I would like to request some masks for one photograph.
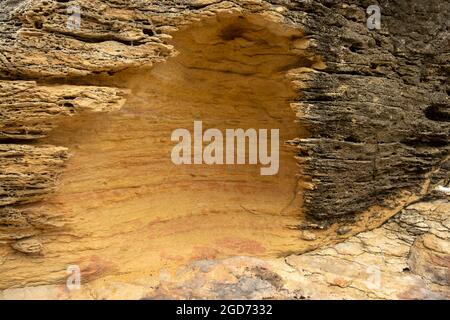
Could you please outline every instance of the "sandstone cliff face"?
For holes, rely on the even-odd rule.
[[[414,204],[403,210],[389,222],[377,229],[361,233],[340,243],[307,253],[280,258],[263,259],[252,257],[239,256],[225,259],[202,259],[194,261],[175,270],[163,268],[157,276],[143,276],[133,281],[122,281],[114,278],[107,281],[97,280],[84,284],[81,290],[68,291],[65,285],[46,285],[4,290],[0,295],[1,299],[189,299],[450,299],[449,283],[450,277],[448,265],[450,256],[448,243],[450,234],[448,213],[450,209],[448,200],[441,199]]]
[[[0,288],[64,283],[66,266],[80,264],[87,280],[120,276],[121,283],[142,278],[146,271],[157,274],[165,263],[177,266],[201,259],[217,259],[238,254],[265,257],[303,252],[330,245],[332,249],[324,249],[285,260],[305,268],[309,265],[343,264],[366,251],[368,260],[375,260],[373,247],[401,246],[383,272],[405,284],[408,280],[397,266],[407,265],[425,296],[448,295],[448,206],[440,203],[438,220],[410,209],[367,236],[380,233],[387,241],[373,246],[361,231],[376,228],[407,205],[426,196],[445,200],[449,181],[449,4],[441,1],[382,1],[382,29],[371,31],[366,27],[366,7],[371,4],[358,1],[198,1],[68,1],[8,0],[0,3],[0,209],[1,273]],[[282,170],[276,180],[261,179],[247,166],[231,174],[225,169],[188,169],[177,173],[165,162],[170,132],[202,118],[212,127],[266,127],[283,128]],[[351,274],[340,283],[334,297],[359,297],[396,298],[417,296],[378,289],[372,294],[348,283]],[[81,12],[81,24],[75,28],[68,23],[75,5]],[[333,289],[326,274],[317,276],[325,285],[316,292]],[[177,294],[171,284],[153,294]],[[415,232],[404,234],[404,227],[413,224]],[[351,248],[350,253],[341,253],[339,248]],[[140,243],[136,248],[128,248],[128,243]],[[214,290],[204,295],[221,296]],[[292,290],[283,296],[296,296]],[[302,284],[314,287],[307,279]]]

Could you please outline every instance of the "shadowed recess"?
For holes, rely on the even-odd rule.
[[[101,79],[92,79],[92,84],[113,85],[119,84],[133,91],[122,110],[106,115],[86,114],[63,122],[42,142],[68,147],[72,156],[54,194],[44,203],[33,206],[33,210],[43,212],[58,212],[66,223],[67,230],[63,234],[45,235],[41,240],[45,248],[45,256],[21,261],[21,270],[39,279],[57,280],[64,276],[67,265],[76,264],[81,266],[84,282],[106,276],[135,277],[145,274],[157,274],[163,268],[181,265],[191,260],[239,255],[268,256],[310,248],[312,244],[299,240],[299,231],[294,228],[303,218],[299,180],[300,169],[295,157],[296,150],[285,142],[306,136],[307,132],[298,124],[290,104],[297,96],[286,77],[286,72],[294,68],[311,66],[314,62],[302,55],[303,50],[292,45],[299,42],[304,48],[306,41],[300,31],[283,27],[260,16],[230,16],[211,18],[174,33],[172,42],[180,54],[150,69],[131,70]],[[171,141],[171,133],[177,128],[186,128],[192,132],[194,120],[202,120],[204,128],[231,129],[280,129],[280,169],[276,176],[260,176],[260,165],[173,165],[170,155],[176,143]],[[21,276],[15,271],[10,277]]]

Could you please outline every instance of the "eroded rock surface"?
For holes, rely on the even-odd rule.
[[[177,275],[163,280],[155,292],[150,293],[149,297],[233,299],[256,299],[279,298],[306,299],[425,299],[450,298],[450,291],[448,282],[450,278],[450,252],[448,246],[450,235],[448,220],[450,209],[450,202],[444,199],[427,202],[420,202],[408,207],[380,228],[359,234],[341,243],[300,255],[290,256],[284,259],[264,261],[252,258],[240,257],[219,261],[199,261],[179,271]]]
[[[85,278],[93,283],[89,293],[78,293],[88,297],[174,297],[411,298],[448,297],[448,205],[440,200],[412,206],[378,229],[379,225],[412,201],[449,190],[449,166],[449,3],[444,1],[381,1],[383,21],[381,30],[369,31],[366,26],[366,5],[356,1],[245,1],[99,1],[7,0],[0,3],[0,242],[0,269],[5,276],[0,281],[0,289],[28,285],[27,289],[6,290],[3,296],[70,297],[63,284],[68,263],[81,263]],[[177,90],[175,97],[201,108],[183,109],[193,120],[207,109],[196,92],[208,92],[223,112],[215,114],[234,123],[227,106],[253,114],[252,104],[234,105],[233,99],[261,100],[265,114],[296,134],[284,142],[298,154],[289,164],[290,181],[266,197],[259,193],[268,202],[286,187],[290,193],[289,214],[277,209],[281,217],[244,206],[235,219],[218,219],[214,231],[229,223],[251,229],[261,224],[279,229],[270,235],[282,253],[328,247],[285,259],[234,258],[223,260],[214,248],[200,246],[189,259],[210,258],[189,264],[180,279],[144,277],[141,284],[132,271],[144,276],[150,262],[145,255],[139,262],[123,245],[140,239],[143,224],[152,231],[150,237],[176,234],[174,244],[185,244],[178,236],[188,230],[203,234],[190,214],[176,211],[177,219],[144,216],[154,190],[146,184],[147,176],[141,171],[132,172],[125,169],[143,167],[141,159],[158,158],[164,138],[151,144],[156,153],[138,152],[141,141],[150,141],[140,129],[127,130],[128,120],[142,115],[136,105],[138,99],[157,100],[154,105],[175,102],[157,90]],[[243,237],[224,237],[225,253],[261,254],[267,246]],[[130,105],[120,113],[130,88],[142,87],[152,77],[140,77],[152,67],[164,80],[129,100]],[[281,94],[274,104],[264,97],[278,86],[284,76],[293,84],[297,97]],[[221,55],[239,47],[248,49],[246,57],[231,57],[228,67]],[[75,4],[83,17],[79,29],[67,24]],[[178,255],[161,251],[159,259],[185,265],[187,261]],[[190,42],[176,41],[176,35],[200,25]],[[158,116],[139,119],[153,121],[178,113],[171,108],[161,108]],[[290,128],[284,108],[290,102],[298,128]],[[180,69],[169,63],[179,52]],[[154,242],[146,241],[140,248],[155,250]],[[96,160],[91,167],[81,160],[93,156]],[[140,75],[133,80],[122,78],[129,72]],[[135,154],[127,158],[114,145]],[[112,180],[111,169],[126,178]],[[82,156],[69,164],[69,153]],[[81,201],[82,193],[91,195],[91,201]],[[221,16],[232,20],[232,24],[221,24]],[[110,276],[107,288],[98,283]],[[253,85],[232,87],[234,81]],[[215,51],[213,39],[224,49]],[[218,31],[219,38],[203,36]],[[198,46],[203,44],[210,47],[202,53]],[[206,178],[195,174],[190,182]],[[376,282],[367,284],[367,272]],[[198,223],[209,221],[197,215]],[[375,279],[381,273],[383,286]],[[165,230],[168,220],[175,226]],[[162,172],[154,165],[155,176]]]
[[[157,277],[143,278],[130,282],[124,282],[112,280],[100,283],[95,282],[83,284],[80,290],[69,291],[63,286],[44,286],[4,290],[0,296],[2,298],[75,299],[83,298],[96,299],[253,299],[450,299],[449,283],[450,275],[449,263],[450,253],[448,246],[450,234],[449,222],[450,202],[446,199],[436,199],[431,201],[416,203],[405,209],[380,228],[361,233],[337,244],[300,255],[292,255],[285,258],[273,259],[261,259],[242,256],[219,260],[197,260],[175,271],[163,270]]]
[[[406,189],[417,194],[421,193],[421,184],[415,180],[425,182],[428,174],[441,166],[448,153],[448,60],[448,3],[436,0],[411,4],[401,1],[383,4],[383,29],[373,32],[365,26],[365,7],[355,1],[291,1],[280,3],[276,1],[216,1],[208,2],[186,1],[83,1],[69,2],[47,1],[7,1],[2,4],[2,73],[5,78],[65,78],[115,72],[133,67],[149,67],[174,55],[177,49],[170,44],[171,33],[196,21],[220,14],[248,15],[256,14],[278,25],[299,28],[306,38],[292,37],[292,47],[303,54],[308,63],[307,67],[290,71],[290,78],[301,90],[301,97],[295,106],[301,124],[311,130],[309,139],[296,139],[303,168],[302,172],[308,178],[304,188],[305,209],[312,217],[327,218],[361,213]],[[67,22],[70,15],[68,8],[77,4],[83,18],[80,28],[72,28]]]
[[[37,85],[35,81],[0,81],[0,113],[1,117],[0,128],[0,140],[16,139],[31,140],[45,137],[52,129],[58,126],[58,120],[65,116],[73,116],[80,113],[87,112],[100,112],[105,113],[119,110],[125,102],[125,98],[127,91],[115,88],[72,85],[65,85],[49,86]]]

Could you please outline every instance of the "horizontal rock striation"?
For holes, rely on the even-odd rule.
[[[209,260],[197,261],[179,270],[176,275],[168,273],[161,277],[159,282],[151,288],[134,287],[135,296],[143,295],[147,298],[194,299],[283,299],[450,299],[449,285],[450,275],[448,266],[450,255],[449,239],[450,234],[448,214],[450,209],[448,201],[441,199],[428,202],[418,202],[404,209],[383,227],[354,236],[340,243],[298,256],[293,255],[282,259],[266,261],[248,257],[238,257],[222,260]],[[112,295],[112,286],[107,290],[103,291],[106,298]],[[115,286],[125,288],[125,285]]]
[[[365,6],[353,1],[344,4],[340,1],[283,2],[269,1],[256,4],[250,1],[231,2],[221,1],[144,2],[140,1],[88,2],[26,1],[19,3],[6,1],[6,21],[2,25],[2,72],[5,77],[20,77],[31,78],[80,76],[104,72],[113,73],[126,68],[152,65],[176,53],[168,43],[169,33],[193,21],[222,12],[260,13],[273,20],[302,29],[309,39],[309,44],[303,44],[310,54],[322,57],[325,64],[317,61],[307,73],[291,71],[291,78],[302,82],[301,101],[294,105],[299,114],[299,121],[311,130],[310,138],[299,142],[304,174],[310,181],[310,187],[304,191],[305,208],[310,215],[321,219],[358,213],[405,189],[417,194],[428,173],[438,168],[448,152],[449,123],[448,111],[448,35],[445,30],[448,23],[448,4],[437,1],[407,5],[401,0],[383,6],[383,21],[381,30],[370,31],[366,26]],[[68,6],[79,5],[83,18],[79,29],[72,28],[67,24]],[[434,19],[420,19],[429,13]]]
[[[0,205],[4,206],[13,204],[34,202],[41,199],[53,187],[55,180],[62,168],[67,155],[67,149],[63,147],[43,146],[37,146],[10,144],[1,144],[0,149],[2,170],[0,177],[2,191],[0,195]]]
[[[301,101],[295,105],[301,122],[311,129],[311,138],[298,141],[305,166],[303,170],[311,179],[312,186],[305,191],[305,206],[310,214],[318,218],[357,214],[404,189],[417,194],[423,194],[421,188],[431,172],[441,167],[449,153],[450,124],[447,117],[450,109],[449,90],[449,4],[439,1],[415,2],[397,1],[381,2],[382,14],[382,30],[369,31],[365,24],[366,20],[365,7],[357,1],[328,1],[321,4],[313,1],[304,3],[292,2],[288,15],[294,21],[303,27],[312,44],[309,50],[321,56],[326,63],[326,69],[302,75]]]
[[[5,290],[0,293],[0,299],[151,299],[365,299],[450,299],[448,262],[450,257],[450,249],[448,245],[450,234],[448,213],[450,209],[448,200],[438,199],[433,201],[419,202],[409,206],[380,228],[351,237],[341,243],[332,245],[301,255],[296,255],[275,259],[261,259],[245,256],[234,257],[226,259],[211,259],[195,261],[172,272],[168,270],[162,270],[156,279],[150,278],[143,278],[131,283],[120,281],[94,283],[83,285],[81,290],[70,292],[56,285],[38,286]]]
[[[42,138],[58,125],[58,120],[66,116],[72,116],[84,112],[112,112],[120,109],[125,101],[126,90],[104,87],[59,85],[49,86],[38,85],[33,81],[0,81],[0,114],[1,118],[0,127],[0,140],[8,140],[12,139],[21,140],[29,140]]]
[[[18,245],[15,241],[31,237],[50,227],[50,223],[45,222],[52,219],[50,214],[37,213],[23,208],[23,205],[39,201],[43,199],[55,189],[57,179],[64,167],[64,163],[68,156],[68,148],[51,146],[39,146],[12,144],[0,144],[0,242],[12,243],[13,247]]]
[[[270,21],[271,33],[285,35],[288,28],[301,29],[302,36],[293,33],[291,50],[302,55],[301,61],[281,68],[298,92],[298,96],[292,104],[299,126],[308,129],[308,137],[298,137],[289,141],[297,150],[298,172],[292,172],[292,176],[298,176],[300,187],[292,197],[302,197],[302,210],[312,218],[328,221],[343,217],[353,218],[374,208],[392,216],[392,198],[400,208],[419,197],[434,196],[448,186],[450,138],[449,103],[449,26],[450,4],[439,0],[421,1],[378,1],[382,11],[382,29],[370,31],[366,25],[366,8],[370,3],[353,0],[269,1],[172,0],[162,1],[119,0],[103,1],[7,0],[0,3],[0,150],[0,241],[8,243],[15,252],[37,256],[45,254],[45,249],[35,236],[62,224],[55,221],[60,213],[35,210],[57,186],[57,182],[71,150],[59,146],[43,145],[38,142],[70,117],[92,112],[114,112],[123,107],[128,91],[122,88],[120,73],[132,70],[146,70],[177,55],[179,49],[171,43],[172,35],[198,21],[225,14],[247,16],[256,15]],[[432,283],[446,285],[446,275],[441,262],[431,269],[426,267],[430,261],[447,261],[445,245],[430,236],[418,239],[411,252],[411,268]],[[75,6],[79,8],[82,19],[79,28],[69,24]],[[229,31],[223,36],[226,41],[239,37],[239,32]],[[17,281],[27,282],[18,276]]]

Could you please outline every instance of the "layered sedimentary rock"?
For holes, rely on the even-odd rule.
[[[202,259],[194,261],[175,270],[165,268],[155,277],[143,277],[132,282],[116,280],[106,281],[95,281],[82,286],[80,290],[69,291],[62,285],[51,285],[5,290],[0,294],[1,299],[25,299],[29,298],[50,299],[198,299],[450,299],[449,283],[450,275],[448,265],[450,252],[448,247],[449,235],[449,200],[443,199],[416,203],[404,209],[381,228],[361,233],[338,244],[329,246],[301,255],[293,255],[281,258],[262,259],[248,256],[241,256],[224,259]]]
[[[45,137],[47,133],[56,127],[59,119],[64,116],[72,116],[78,113],[89,111],[90,112],[111,112],[120,109],[125,101],[126,91],[115,88],[86,86],[71,86],[67,85],[47,86],[38,86],[35,81],[0,81],[0,93],[1,99],[0,112],[2,119],[0,130],[1,140],[17,139],[30,140]]]
[[[370,228],[375,228],[410,202],[448,188],[449,114],[449,39],[448,35],[449,3],[438,1],[382,1],[382,29],[370,31],[366,25],[366,4],[355,1],[5,1],[0,4],[0,126],[1,152],[0,238],[5,243],[1,253],[4,278],[0,282],[1,288],[27,284],[48,284],[64,281],[67,264],[80,264],[88,280],[125,273],[135,280],[146,267],[154,271],[167,261],[179,264],[195,259],[243,254],[272,255],[306,251],[342,240]],[[229,168],[172,169],[168,156],[170,131],[204,118],[209,127],[282,127],[282,169],[276,179],[263,180],[248,166],[230,172]],[[434,247],[441,254],[448,239],[435,241],[429,237],[420,238],[411,253],[411,268],[428,281],[442,281],[442,266],[427,268],[436,257],[422,248]],[[151,235],[138,249],[127,249],[124,244],[139,242],[147,231]],[[73,26],[73,11],[80,11],[80,24]],[[149,252],[140,259],[136,258],[139,252]],[[190,243],[191,247],[180,249],[180,244]],[[150,257],[158,253],[157,263]]]
[[[153,298],[178,298],[191,299],[207,297],[213,299],[269,299],[273,298],[296,299],[449,299],[449,293],[449,232],[448,223],[449,201],[444,199],[428,202],[422,202],[409,206],[381,228],[359,234],[339,244],[297,256],[290,256],[284,259],[266,261],[243,257],[217,261],[197,261],[173,274],[163,274],[159,283],[152,289],[148,288],[146,295]],[[136,290],[137,294],[144,292]]]
[[[331,213],[337,215],[360,212],[369,205],[379,203],[387,196],[396,193],[400,189],[418,190],[427,173],[437,169],[448,155],[449,126],[448,121],[448,58],[448,5],[441,2],[409,2],[401,1],[382,3],[382,30],[378,32],[368,32],[364,25],[365,17],[363,8],[358,5],[337,1],[329,3],[324,7],[310,5],[311,15],[307,15],[312,38],[318,46],[312,51],[320,53],[327,65],[326,69],[314,75],[307,85],[299,108],[304,114],[301,121],[310,125],[313,139],[300,142],[303,154],[310,156],[305,169],[313,181],[314,189],[305,193],[306,205],[313,215],[326,217]]]

